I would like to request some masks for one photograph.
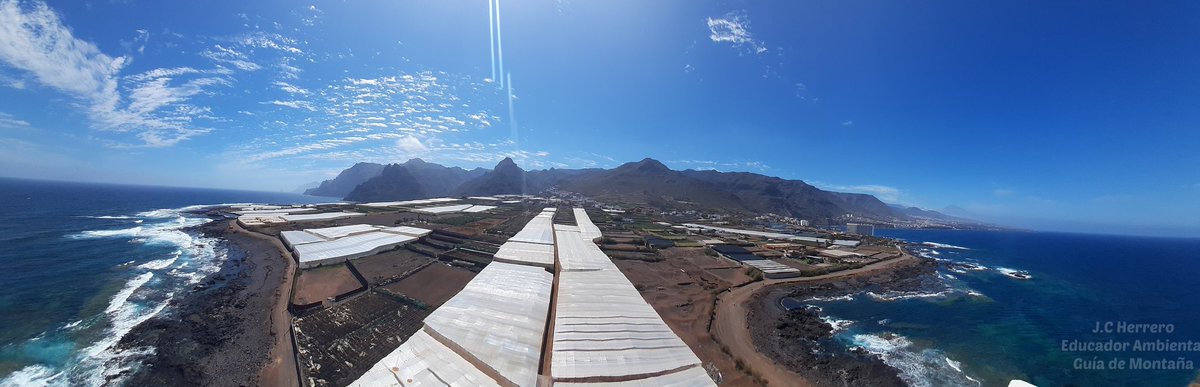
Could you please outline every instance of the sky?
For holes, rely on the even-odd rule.
[[[673,168],[753,172],[808,182],[824,189],[874,194],[886,202],[939,210],[949,207],[980,220],[1033,229],[1200,237],[1200,4],[1192,2],[971,2],[783,1],[382,1],[0,1],[0,175],[12,177],[285,191],[332,177],[355,162],[401,162],[414,157],[451,166],[488,167],[509,156],[525,169],[610,167],[652,156]]]

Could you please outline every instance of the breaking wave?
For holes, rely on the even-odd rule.
[[[970,250],[969,248],[965,247],[947,244],[934,242],[927,242],[922,242],[923,245],[935,248],[948,249],[966,250]]]
[[[911,386],[980,386],[980,382],[963,372],[960,363],[955,361],[939,350],[930,348],[920,348],[903,336],[896,334],[886,332],[878,334],[855,334],[849,338],[851,346],[861,348],[880,357],[884,363],[899,371],[901,379]]]
[[[78,350],[72,350],[63,365],[33,364],[19,370],[0,380],[0,385],[45,385],[60,386],[121,384],[122,377],[141,366],[135,359],[156,350],[152,348],[119,348],[118,344],[138,325],[162,313],[176,295],[220,269],[220,264],[226,257],[226,252],[218,247],[217,240],[201,236],[186,229],[211,221],[207,218],[192,215],[187,212],[209,206],[190,206],[176,209],[163,209],[148,211],[125,217],[109,216],[114,219],[135,219],[146,223],[135,227],[109,230],[90,230],[66,236],[71,239],[126,239],[157,247],[149,249],[158,257],[148,256],[116,266],[126,274],[124,285],[110,298],[102,315],[85,318],[62,327],[66,331],[84,324],[103,329],[103,334],[92,342],[80,343]],[[170,252],[161,257],[163,247],[167,247]]]

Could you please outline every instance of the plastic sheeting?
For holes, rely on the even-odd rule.
[[[320,236],[304,231],[282,231],[281,236],[285,244],[290,248],[294,249],[295,246],[304,244],[327,241],[328,240]]]
[[[542,268],[498,262],[493,262],[487,266],[459,293],[436,310],[425,319],[425,326],[435,338],[448,340],[451,347],[459,347],[512,383],[523,386],[536,386],[553,279],[553,275]]]
[[[466,210],[473,206],[469,204],[460,204],[458,205],[453,205],[430,207],[413,209],[413,212],[435,214],[441,214],[459,212]]]
[[[347,218],[360,216],[364,216],[364,213],[350,212],[335,212],[331,213],[301,214],[291,214],[281,215],[280,218],[287,222],[314,221],[317,220],[330,220]]]
[[[496,381],[484,374],[473,365],[424,331],[419,331],[399,347],[370,368],[365,374],[349,385],[355,387],[401,386],[498,386]]]
[[[554,253],[555,249],[554,245],[510,241],[501,245],[494,257],[495,260],[503,262],[533,265],[550,268],[554,266],[555,258]]]
[[[581,233],[564,230],[556,231],[557,237],[558,261],[562,271],[602,270],[606,269],[611,270],[617,269],[609,257],[590,240],[583,239]]]
[[[554,233],[553,228],[552,213],[543,212],[535,217],[520,231],[508,240],[511,241],[554,245]]]
[[[747,230],[736,229],[713,226],[697,224],[686,223],[682,225],[689,228],[706,229],[729,233],[754,236],[773,239],[790,240],[805,241],[823,243],[830,243],[830,239],[801,236],[788,234],[770,232]]]
[[[601,377],[619,377],[662,372],[700,364],[699,360],[686,344],[671,330],[619,270],[598,270],[594,271],[562,271],[559,277],[551,365],[551,372],[555,379],[567,379]]]
[[[672,373],[648,378],[627,381],[615,382],[581,382],[577,383],[567,382],[558,382],[553,385],[557,386],[566,387],[691,387],[714,386],[716,385],[704,369],[699,367],[694,367]]]
[[[401,244],[413,241],[418,238],[411,236],[375,231],[346,237],[330,241],[305,244],[296,246],[295,251],[298,260],[302,268],[315,267],[323,264],[339,262],[371,255],[387,250]]]
[[[583,208],[575,208],[573,209],[576,222],[584,239],[593,240],[602,236],[600,229],[592,222],[586,212]]]
[[[363,224],[352,225],[322,228],[306,229],[303,231],[328,239],[335,239],[345,237],[351,235],[375,231],[378,229],[376,226]]]

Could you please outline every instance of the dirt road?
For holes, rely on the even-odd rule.
[[[244,229],[236,222],[231,222],[231,227],[238,233],[271,242],[280,252],[286,263],[286,270],[284,274],[282,283],[273,297],[273,307],[271,317],[270,332],[275,341],[270,353],[270,357],[267,363],[260,372],[258,379],[259,385],[282,386],[300,386],[297,373],[297,366],[294,355],[295,351],[291,337],[291,316],[287,309],[296,268],[296,264],[291,254],[278,238],[273,237]]]
[[[783,284],[791,284],[871,274],[891,269],[897,266],[919,262],[915,257],[905,254],[900,257],[868,265],[861,268],[831,273],[818,276],[781,279],[767,279],[742,286],[721,294],[718,298],[715,319],[710,329],[716,340],[727,347],[734,357],[742,360],[750,370],[757,373],[772,386],[807,386],[812,385],[800,375],[787,369],[761,353],[755,348],[746,318],[747,314],[746,305],[760,290]]]

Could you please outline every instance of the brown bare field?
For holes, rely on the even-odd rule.
[[[346,266],[339,264],[338,265],[326,266],[302,271],[298,277],[292,303],[298,305],[306,305],[360,289],[364,286],[357,280]]]
[[[367,281],[372,286],[381,284],[400,278],[424,265],[434,261],[432,258],[406,249],[395,249],[380,254],[351,261],[351,263]]]
[[[434,307],[439,306],[455,295],[474,277],[475,273],[468,270],[438,263],[434,263],[398,282],[385,286],[386,290],[407,296]]]
[[[716,294],[727,288],[730,284],[710,274],[682,257],[694,254],[704,254],[696,249],[672,249],[662,250],[666,260],[658,262],[615,260],[615,264],[640,291],[643,297],[660,315],[672,330],[683,339],[701,360],[706,369],[715,369],[720,376],[720,384],[724,386],[745,386],[754,385],[751,378],[738,370],[734,361],[709,334],[708,327],[715,303]]]

